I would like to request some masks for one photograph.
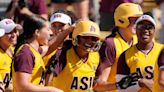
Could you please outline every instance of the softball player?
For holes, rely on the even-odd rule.
[[[1,74],[0,75],[0,92],[4,92],[4,87],[3,80]],[[1,28],[0,29],[0,37],[4,36],[5,32],[5,30]],[[1,67],[2,67],[2,66],[1,65]]]
[[[117,78],[118,80],[128,74],[136,72],[139,76],[140,78],[136,84],[138,84],[127,89],[125,91],[129,92],[133,91],[134,92],[151,92],[153,84],[154,84],[153,82],[154,74],[153,76],[155,62],[157,62],[157,59],[163,47],[163,45],[155,42],[154,40],[156,24],[152,17],[148,15],[142,15],[136,22],[136,32],[138,40],[138,43],[127,50],[123,53],[121,55],[118,62],[117,73]]]
[[[137,4],[131,3],[121,3],[116,9],[114,13],[114,17],[115,25],[116,26],[113,30],[113,33],[105,39],[104,43],[102,45],[100,51],[99,49],[101,60],[103,63],[104,61],[104,65],[102,65],[103,69],[102,68],[102,73],[99,77],[99,80],[102,82],[109,82],[115,84],[116,80],[116,72],[118,59],[122,52],[123,52],[136,43],[137,43],[137,39],[135,35],[135,25],[134,25],[137,18],[143,14],[141,7]],[[110,86],[109,89],[110,90],[111,90],[114,88],[110,89]]]
[[[99,55],[97,51],[96,50],[97,47],[99,47],[100,39],[100,31],[98,25],[93,22],[89,21],[81,21],[77,23],[75,28],[73,32],[72,39],[72,43],[73,45],[69,48],[63,47],[62,49],[58,50],[56,54],[50,60],[55,59],[56,61],[56,65],[52,68],[54,68],[54,72],[53,72],[55,77],[53,79],[53,86],[54,86],[60,89],[64,90],[64,92],[89,92],[89,91],[92,87],[95,74],[97,68],[99,63]]]
[[[163,72],[164,58],[164,49],[163,49],[160,54],[158,58],[158,60],[155,65],[154,72],[154,82],[153,91],[151,92],[164,92],[164,85],[163,76]]]
[[[12,69],[13,78],[14,92],[63,92],[62,90],[52,87],[43,87],[44,73],[45,68],[44,65],[41,54],[40,55],[41,51],[38,51],[39,47],[39,46],[48,44],[48,40],[52,32],[49,29],[48,21],[39,16],[30,16],[24,20],[23,29],[24,27],[24,32],[18,37],[18,41],[15,49],[13,62]]]
[[[56,42],[55,46],[58,48],[59,47],[61,47],[61,45],[64,41],[64,40],[70,32],[71,32],[73,31],[63,30],[69,25],[70,27],[73,22],[74,24],[74,19],[71,19],[73,18],[69,15],[68,11],[60,10],[58,11],[56,11],[50,18],[51,29],[53,33],[52,38],[51,36],[52,40],[50,40],[49,44],[52,44],[54,41],[55,40],[59,42],[59,44],[58,46]],[[48,61],[52,56],[53,55],[55,54],[56,50],[55,50],[51,53],[48,52],[46,56],[43,57],[43,59],[46,66],[48,62]],[[60,42],[58,41],[61,40]],[[53,46],[54,48],[54,45],[52,45]]]
[[[76,20],[74,16],[69,14],[71,14],[71,13],[67,11],[62,10],[58,10],[60,11],[57,11],[52,15],[50,19],[51,29],[53,33],[52,37],[50,38],[53,40],[50,40],[49,44],[52,44],[50,47],[49,48],[51,49],[55,47],[57,48],[50,53],[48,51],[47,53],[43,58],[46,68],[47,68],[49,59],[56,53],[56,50],[61,48],[63,44],[66,40],[64,39],[67,39],[68,35],[73,31],[71,30],[67,30],[67,27],[71,26],[75,21]],[[48,79],[50,78],[46,78],[46,85],[50,85],[53,83],[51,83],[52,81]],[[54,44],[51,43],[54,43],[54,41],[59,42]],[[52,76],[46,76],[49,77],[54,77]]]
[[[100,67],[98,69],[98,66],[101,66],[99,60],[100,59],[99,56],[98,51],[100,47],[101,43],[100,42],[100,33],[98,25],[93,22],[89,21],[79,21],[76,25],[76,26],[73,32],[72,39],[72,46],[70,47],[65,46],[63,47],[59,50],[56,53],[50,60],[50,62],[54,62],[50,64],[50,69],[48,69],[49,73],[52,72],[53,72],[54,76],[53,81],[53,86],[54,86],[63,90],[66,92],[89,92],[91,91],[93,86],[93,82],[95,79],[95,75],[96,71],[99,71]],[[125,80],[130,77],[126,77],[119,81],[118,84],[121,87],[124,82],[125,84]],[[52,69],[53,67],[53,71]]]
[[[14,51],[14,45],[16,44],[17,40],[18,33],[17,28],[18,30],[18,25],[13,22],[13,20],[9,19],[4,19],[0,21],[0,28],[3,28],[5,30],[5,34],[4,35],[0,37],[1,44],[0,45],[0,58],[1,56],[0,63],[0,72],[2,76],[3,80],[3,83],[6,89],[4,90],[7,90],[11,92],[13,88],[12,85],[12,83],[10,81],[11,77],[10,73],[11,71],[11,67],[12,59]]]

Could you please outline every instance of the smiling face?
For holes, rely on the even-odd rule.
[[[152,42],[155,34],[155,28],[153,24],[150,22],[145,20],[140,22],[139,22],[136,27],[136,32],[138,39],[138,41],[142,43],[147,43],[145,44]]]
[[[17,42],[18,31],[15,27],[10,33],[5,33],[5,34],[2,38],[1,36],[1,41],[7,43],[5,44],[11,45],[9,44],[15,45]]]
[[[90,51],[95,49],[97,45],[97,43],[99,40],[99,38],[91,36],[78,36],[78,48],[82,50],[84,52],[89,53]]]
[[[15,28],[12,32],[5,34],[8,36],[9,40],[11,43],[11,44],[15,45],[17,42],[18,30]]]
[[[66,25],[64,24],[59,22],[55,22],[51,24],[51,28],[54,35],[58,35],[56,34],[60,33],[61,29]]]

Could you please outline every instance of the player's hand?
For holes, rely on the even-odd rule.
[[[138,81],[139,77],[140,76],[136,73],[133,73],[123,78],[118,82],[116,83],[116,87],[119,89],[125,89],[131,86],[136,85],[136,83],[134,82]]]
[[[75,27],[75,24],[70,25],[68,24],[64,25],[64,26],[61,30],[61,31],[65,31],[65,30],[70,32],[74,32],[73,31]]]
[[[138,82],[138,83],[140,87],[144,87],[150,90],[151,90],[152,86],[153,88],[154,81],[151,79],[147,79],[141,78],[143,79],[139,79]]]

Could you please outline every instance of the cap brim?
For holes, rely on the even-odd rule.
[[[51,24],[57,22],[65,24],[69,24],[65,21],[57,20],[58,19],[51,21]]]
[[[155,28],[156,24],[154,22],[148,19],[144,19],[139,21],[138,22],[137,24],[143,21],[147,21],[153,24]]]
[[[16,28],[18,30],[22,30],[23,29],[21,25],[20,24],[16,24],[14,25],[9,29],[8,30],[10,31],[5,31],[5,33],[10,33],[11,32]]]
[[[100,35],[89,33],[82,33],[81,36],[91,36],[100,38]]]
[[[5,29],[5,33],[9,33],[13,31],[13,29],[17,27],[17,25],[15,24],[13,25],[9,28]]]

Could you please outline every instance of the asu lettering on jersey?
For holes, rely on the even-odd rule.
[[[154,71],[155,62],[156,62],[160,52],[163,46],[161,44],[157,43],[154,42],[154,45],[151,51],[147,54],[145,54],[141,51],[137,49],[136,45],[133,46],[126,51],[121,55],[119,60],[118,63],[117,74],[121,74],[125,75],[136,72],[140,75],[140,78],[153,79],[154,77],[153,73]],[[140,87],[142,88],[138,91],[141,92],[149,92],[149,90],[145,88]]]
[[[10,77],[11,65],[12,61],[11,57],[0,48],[0,73],[2,77],[4,86],[5,86],[5,89],[7,87],[10,81]]]
[[[73,90],[89,90],[89,88],[92,88],[93,84],[94,77],[83,77],[81,78],[74,76],[71,83],[70,89]]]
[[[18,50],[16,54],[16,55],[19,54],[19,53],[22,49],[26,47],[27,49],[27,46],[32,53],[34,57],[33,61],[34,59],[35,61],[33,62],[35,62],[34,66],[32,70],[31,78],[29,80],[32,84],[37,85],[43,85],[43,82],[45,73],[44,72],[45,68],[44,63],[42,59],[42,57],[38,51],[37,51],[29,45],[25,44],[26,45],[22,45]],[[15,76],[15,72],[14,67],[12,67],[13,69],[12,68],[13,79],[13,83],[16,84],[14,82],[15,80],[16,82]],[[14,91],[16,91],[15,85],[14,85]]]
[[[95,77],[95,73],[99,63],[99,56],[98,52],[90,52],[88,58],[86,62],[84,62],[81,60],[79,58],[76,54],[73,48],[72,48],[66,51],[66,64],[64,68],[57,76],[58,77],[53,78],[53,86],[63,90],[65,92],[90,92],[88,91],[92,88],[94,77]],[[61,62],[60,60],[59,62]]]
[[[164,90],[160,88],[158,80],[159,76],[159,71],[160,69],[164,69],[163,65],[164,67],[164,49],[163,49],[159,56],[158,60],[155,65],[154,74],[154,82],[153,91],[151,92],[164,92]]]

